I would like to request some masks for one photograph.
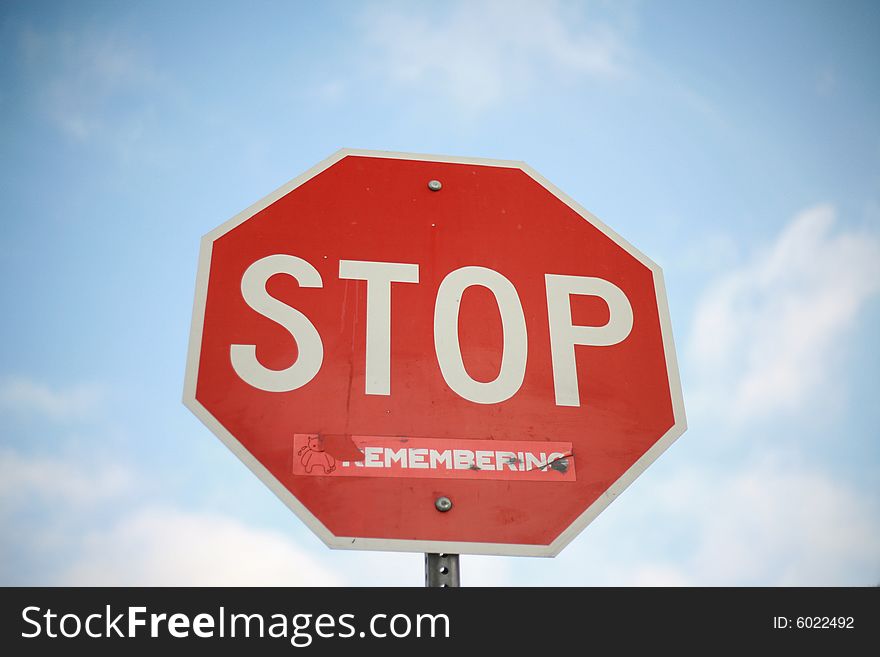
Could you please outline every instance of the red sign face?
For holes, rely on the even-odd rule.
[[[555,555],[686,428],[661,269],[523,163],[343,150],[204,237],[202,244],[184,401],[330,547],[460,553]]]

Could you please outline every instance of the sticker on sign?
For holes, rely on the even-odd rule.
[[[293,473],[300,475],[373,477],[448,478],[524,481],[575,481],[576,477],[571,443],[536,441],[455,440],[405,437],[351,436],[351,441],[362,457],[355,461],[339,460],[326,451],[324,440],[316,434],[296,434],[294,440]]]

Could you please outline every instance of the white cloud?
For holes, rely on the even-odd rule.
[[[545,575],[532,583],[657,586],[700,585],[872,585],[880,581],[880,511],[874,498],[862,496],[846,483],[777,454],[720,475],[704,470],[678,471],[626,494],[555,561],[462,556],[462,581],[465,586],[509,585]],[[0,569],[1,583],[67,585],[290,585],[335,586],[339,585],[422,586],[422,554],[331,551],[311,540],[304,546],[282,532],[258,527],[220,512],[194,511],[136,498],[122,468],[88,469],[6,453],[0,459],[4,527],[0,548],[6,567]],[[36,515],[32,505],[38,496],[50,502]],[[81,507],[82,500],[102,503]]]
[[[609,586],[870,586],[880,583],[880,510],[876,496],[860,494],[855,488],[826,472],[805,466],[797,459],[777,454],[742,465],[732,465],[723,473],[706,469],[680,469],[625,494],[548,568],[547,584],[557,584],[562,571],[570,584]]]
[[[704,523],[702,539],[693,561],[695,573],[702,579],[721,585],[769,585],[791,586],[814,585],[875,585],[880,574],[880,515],[875,502],[861,497],[844,482],[835,481],[823,472],[800,468],[785,460],[767,459],[753,468],[742,471],[723,482],[713,499],[714,506],[700,510]],[[712,489],[704,480],[698,483],[703,490]]]
[[[249,526],[236,519],[221,514],[193,512],[178,509],[148,506],[125,513],[111,529],[91,533],[84,540],[81,554],[59,578],[63,585],[226,586],[332,586],[341,584],[341,578],[281,533]]]
[[[494,556],[466,555],[460,557],[460,571],[461,585],[468,587],[489,587],[508,586],[516,583],[511,579],[511,562]]]
[[[0,382],[0,407],[22,411],[39,413],[57,420],[84,417],[97,408],[104,397],[103,388],[93,384],[80,384],[64,389],[54,389],[26,378],[9,377]]]
[[[329,586],[352,585],[389,586],[423,586],[424,580],[423,554],[332,551],[310,538],[304,546],[279,531],[254,526],[221,512],[193,511],[139,497],[136,479],[129,469],[116,464],[76,464],[60,460],[25,455],[8,448],[0,451],[0,518],[5,528],[0,535],[0,553],[4,567],[0,567],[0,584],[192,586]],[[507,571],[502,561],[468,556],[465,585],[500,585],[506,583]]]
[[[696,379],[689,396],[693,406],[738,421],[757,418],[776,411],[796,411],[815,399],[825,387],[834,359],[867,302],[880,292],[880,237],[873,233],[835,227],[836,211],[832,206],[820,205],[799,213],[769,247],[709,285],[696,310],[688,353],[695,368]]]
[[[672,587],[693,586],[694,582],[680,568],[667,564],[659,564],[650,563],[646,564],[636,564],[633,568],[622,574],[623,578],[617,585],[622,585],[642,587]]]
[[[127,490],[133,482],[133,475],[128,469],[118,465],[100,467],[96,466],[86,469],[60,460],[37,457],[25,457],[10,449],[1,449],[0,454],[0,509],[8,510],[25,500],[29,502],[35,499],[47,500],[54,504],[75,505],[92,503],[114,497]]]
[[[422,554],[367,551],[329,550],[319,545],[318,550],[322,553],[324,562],[345,575],[346,585],[387,587],[391,586],[410,587],[424,585],[424,558]]]
[[[532,87],[537,80],[560,75],[566,79],[615,77],[622,73],[625,49],[618,31],[606,23],[585,21],[579,7],[555,2],[485,0],[442,3],[431,13],[417,13],[411,4],[399,9],[386,6],[371,6],[365,14],[364,23],[367,40],[378,49],[381,73],[397,83],[426,92],[443,94],[462,109],[472,112],[484,110],[511,96],[520,95]]]
[[[345,579],[282,533],[253,526],[219,512],[197,512],[146,501],[134,494],[136,479],[126,467],[113,464],[78,464],[41,457],[27,456],[7,448],[0,452],[0,517],[5,529],[0,535],[1,583],[65,585],[175,585],[330,586],[342,584]],[[9,563],[17,564],[16,570],[10,570]]]
[[[131,36],[112,32],[71,32],[41,33],[27,28],[21,34],[21,48],[28,71],[37,85],[37,97],[43,111],[67,136],[79,141],[102,138],[124,149],[140,139],[154,110],[152,99],[162,84],[161,78]]]

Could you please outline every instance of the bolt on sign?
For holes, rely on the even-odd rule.
[[[341,150],[206,235],[202,240],[183,402],[331,548],[550,556],[558,553],[685,430],[685,416],[662,275],[658,266],[523,162],[349,150]]]

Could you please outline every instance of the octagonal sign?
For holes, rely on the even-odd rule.
[[[184,395],[184,403],[329,546],[338,548],[554,556],[685,430],[685,417],[661,271],[659,267],[524,163],[517,162],[348,150],[342,150],[206,235],[202,240]]]

